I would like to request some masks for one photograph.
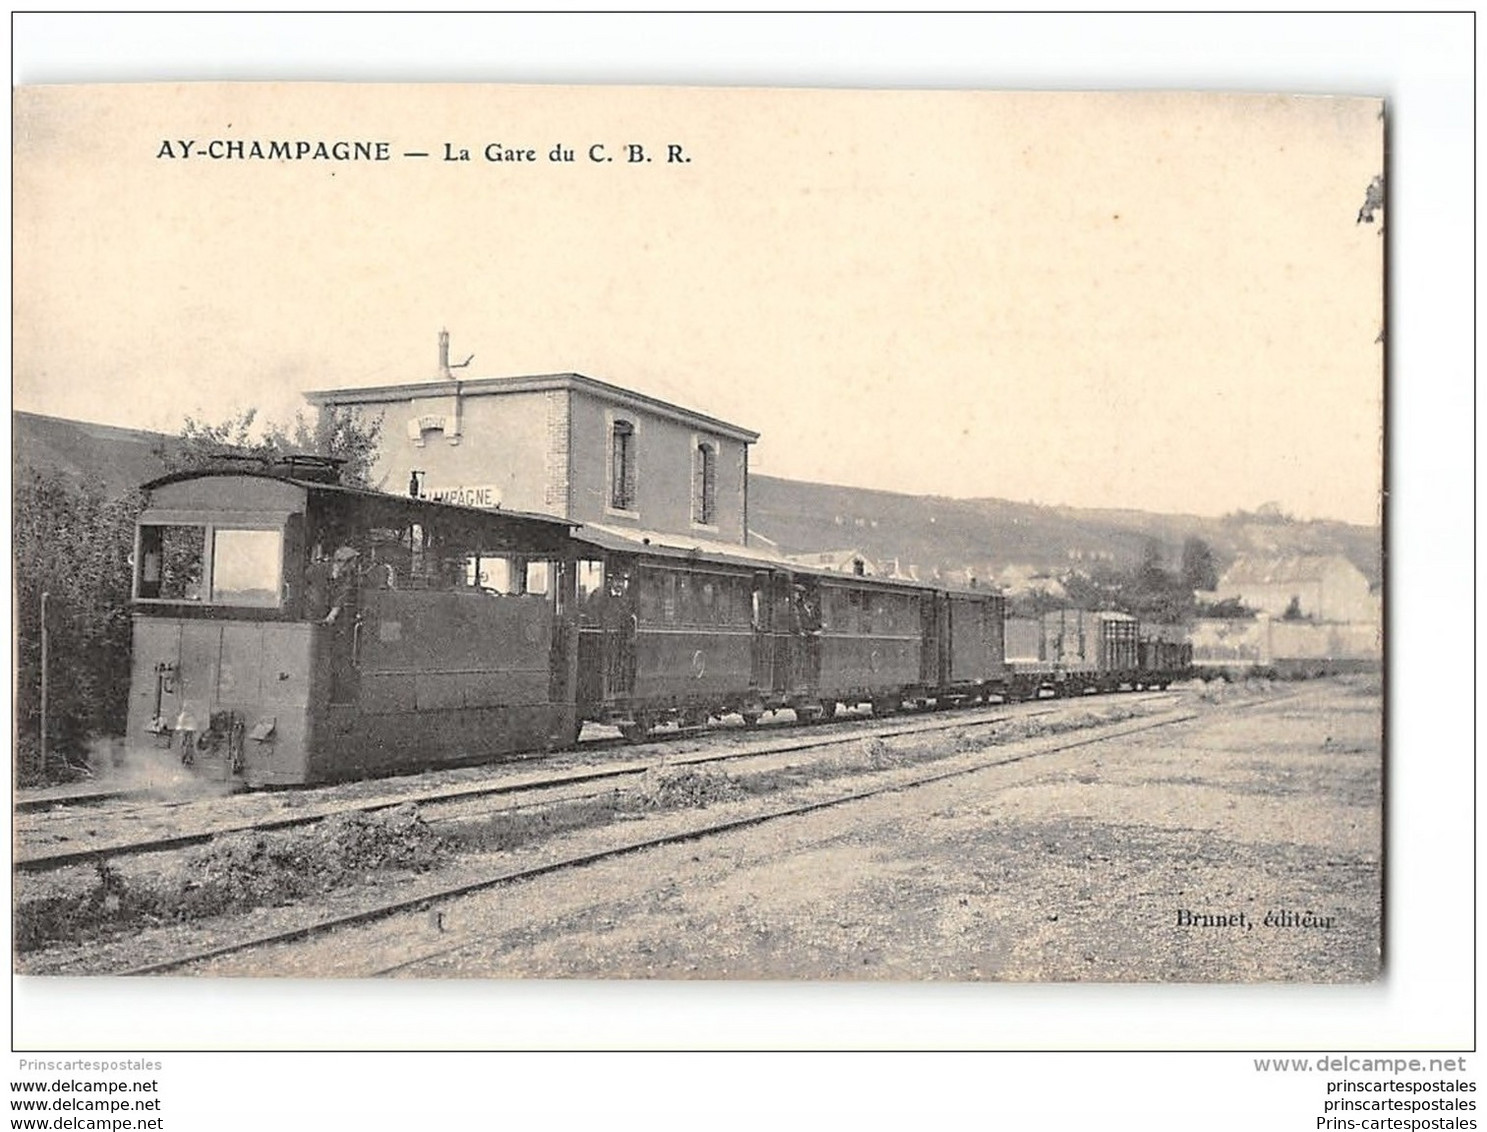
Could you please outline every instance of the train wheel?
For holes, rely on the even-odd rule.
[[[752,709],[748,709],[740,712],[745,727],[751,729],[757,727],[761,718],[762,712]]]
[[[618,725],[621,736],[627,744],[637,744],[645,740],[650,729],[648,721],[643,718],[637,718],[636,720],[624,722]]]
[[[824,704],[820,703],[813,704],[797,704],[794,708],[798,724],[811,725],[817,724],[828,718]]]

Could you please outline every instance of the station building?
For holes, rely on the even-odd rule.
[[[547,514],[640,539],[653,533],[687,541],[747,545],[749,446],[759,438],[756,432],[577,373],[469,379],[456,378],[449,365],[447,333],[440,336],[440,368],[433,380],[395,385],[311,391],[305,397],[320,409],[352,409],[382,420],[382,441],[373,480],[386,489],[466,505]]]

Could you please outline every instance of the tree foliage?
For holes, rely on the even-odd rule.
[[[1212,553],[1201,539],[1188,539],[1184,546],[1183,568],[1177,572],[1166,569],[1164,549],[1157,539],[1148,539],[1143,546],[1139,563],[1125,569],[1102,563],[1087,571],[1072,572],[1060,579],[1068,596],[1066,601],[1054,603],[1092,610],[1110,610],[1128,613],[1145,622],[1156,624],[1180,624],[1191,620],[1197,612],[1192,585],[1188,577],[1190,565],[1195,571],[1206,553],[1207,571],[1213,571]]]
[[[169,471],[206,467],[225,454],[258,458],[267,463],[284,454],[328,456],[345,461],[340,472],[344,483],[361,486],[381,486],[371,482],[382,432],[382,417],[369,418],[355,409],[325,408],[310,420],[301,411],[288,425],[270,421],[258,423],[257,410],[251,408],[215,424],[188,417],[176,443],[156,450]]]
[[[1181,563],[1181,575],[1184,585],[1193,590],[1212,591],[1217,587],[1218,577],[1212,549],[1206,541],[1194,536],[1186,539],[1183,545]]]
[[[1039,619],[1047,612],[1069,606],[1071,599],[1060,594],[1049,593],[1045,590],[1033,589],[1008,596],[1006,605],[1008,617]]]
[[[79,484],[58,472],[33,470],[16,483],[13,502],[16,652],[16,721],[18,736],[18,777],[23,784],[72,778],[86,763],[87,742],[95,735],[122,733],[127,707],[130,637],[129,606],[134,525],[139,512],[138,495],[109,500],[97,484]],[[48,761],[44,766],[40,758],[42,625],[41,594],[48,594]]]
[[[1238,597],[1231,597],[1218,602],[1206,603],[1199,603],[1195,612],[1198,617],[1228,620],[1254,619],[1257,611],[1244,605]]]

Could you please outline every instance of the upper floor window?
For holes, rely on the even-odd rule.
[[[624,420],[615,420],[612,425],[611,437],[610,486],[610,507],[616,510],[634,511],[636,501],[636,439],[634,423]]]
[[[715,445],[705,442],[699,442],[694,452],[693,499],[693,522],[704,525],[715,525],[717,521],[717,450]]]

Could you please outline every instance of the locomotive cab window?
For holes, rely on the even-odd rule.
[[[520,593],[520,572],[514,566],[512,559],[507,556],[474,554],[468,557],[466,570],[470,586],[497,595],[515,595]]]
[[[492,595],[507,596],[547,596],[552,589],[553,564],[546,559],[532,559],[485,553],[468,553],[458,560],[459,568],[450,575],[458,578],[463,588],[480,590]]]
[[[220,527],[203,524],[142,524],[139,529],[136,593],[141,600],[276,608],[281,602],[282,584],[283,536],[281,530]]]
[[[279,605],[281,589],[282,535],[280,530],[216,528],[214,532],[212,564],[212,603],[221,604],[272,607]]]
[[[526,563],[525,584],[525,593],[529,595],[545,596],[549,593],[551,582],[551,568],[550,563],[544,560],[531,560]]]
[[[206,526],[200,525],[149,524],[140,526],[140,547],[138,555],[136,590],[138,598],[148,600],[201,602],[204,594]]]

